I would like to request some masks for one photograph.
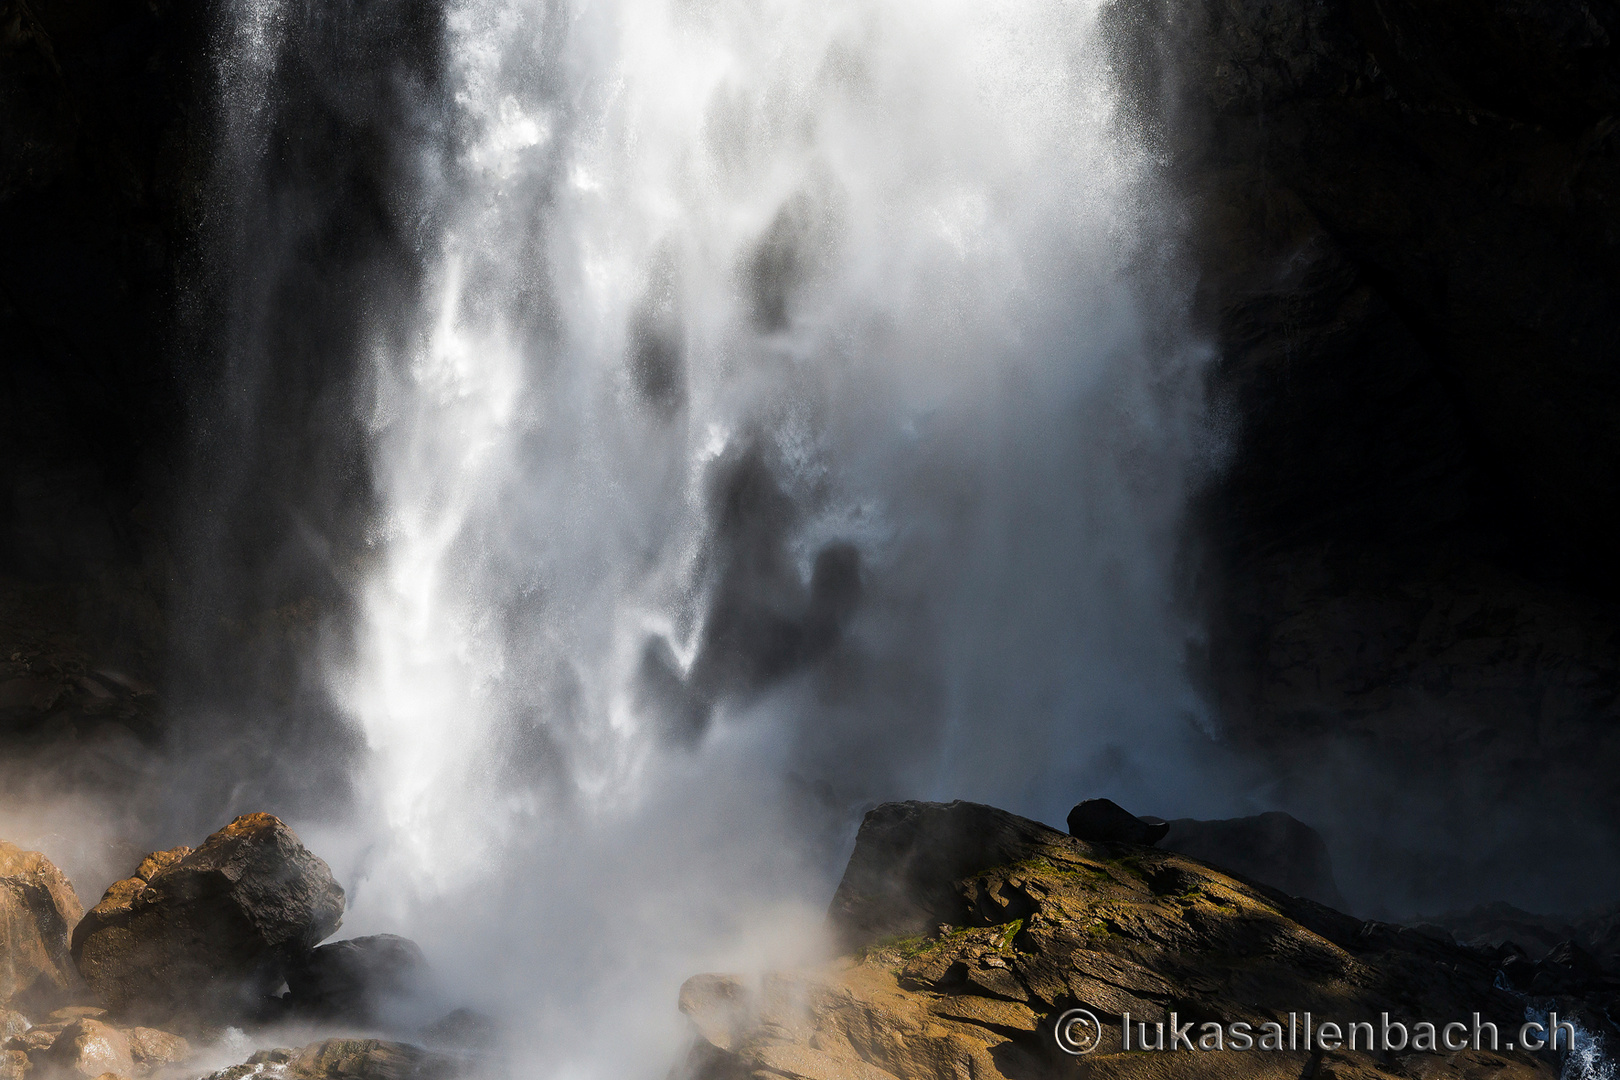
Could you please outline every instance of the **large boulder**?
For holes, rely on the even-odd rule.
[[[1177,819],[1169,822],[1169,832],[1160,846],[1226,868],[1293,895],[1306,897],[1339,909],[1346,906],[1335,881],[1330,854],[1322,837],[1315,829],[1284,812],[1273,811],[1252,816],[1217,820]]]
[[[692,1021],[694,1048],[677,1080],[746,1080],[747,1076],[819,1080],[1026,1080],[1063,1075],[1108,1080],[1275,1078],[1553,1080],[1556,1063],[1504,1046],[1447,1053],[1280,1045],[1250,1052],[1147,1052],[1122,1046],[1124,1014],[1148,1028],[1191,1020],[1194,1040],[1206,1035],[1205,1025],[1285,1028],[1303,1018],[1404,1023],[1478,1017],[1514,1034],[1524,1018],[1524,1002],[1496,986],[1493,957],[1434,937],[1353,918],[1163,848],[1087,842],[987,806],[908,803],[874,809],[861,829],[831,918],[886,913],[893,918],[861,920],[852,952],[825,965],[753,977],[719,974],[693,977],[681,990],[679,1007]],[[1057,1051],[1057,1018],[1076,1007],[1091,1011],[1103,1028],[1095,1052],[1076,1061]],[[952,916],[920,933],[894,936],[895,931],[947,912]]]
[[[180,848],[147,856],[133,877],[115,883],[72,933],[72,955],[89,986],[120,1019],[216,1023],[254,1013],[285,978],[290,967],[340,924],[345,898],[326,864],[307,850],[292,831],[271,814],[244,815],[212,835],[196,850]]]
[[[329,943],[312,951],[289,969],[287,977],[291,1005],[300,1015],[365,1024],[375,1022],[394,1005],[407,1002],[421,992],[427,976],[426,958],[414,941],[397,935],[383,934]]]
[[[0,1005],[13,1004],[24,1012],[39,1015],[55,1007],[82,987],[70,955],[69,934],[83,915],[83,907],[70,882],[45,856],[0,840]]]
[[[257,1051],[244,1063],[212,1073],[203,1080],[451,1080],[462,1071],[456,1059],[407,1044],[374,1039],[333,1038],[310,1044],[301,1049],[281,1048]]]
[[[166,1065],[182,1063],[191,1057],[192,1049],[187,1039],[175,1033],[144,1027],[131,1027],[124,1032],[128,1042],[137,1074],[150,1073]]]

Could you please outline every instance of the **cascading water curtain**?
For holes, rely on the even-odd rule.
[[[1056,820],[1079,793],[1153,796],[1155,811],[1185,810],[1196,715],[1180,669],[1187,631],[1172,614],[1168,572],[1197,430],[1197,347],[1173,333],[1162,281],[1173,207],[1154,178],[1154,155],[1123,121],[1096,2],[1051,0],[469,0],[446,13],[454,151],[433,192],[426,305],[376,337],[364,414],[379,500],[354,652],[331,662],[331,684],[368,744],[349,929],[410,929],[466,994],[511,1020],[536,1076],[662,1076],[680,1035],[673,992],[688,973],[811,956],[820,914],[862,804],[892,797],[974,797]]]

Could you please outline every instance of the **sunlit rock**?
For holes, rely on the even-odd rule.
[[[1300,1017],[1336,1022],[1446,1023],[1480,1016],[1514,1038],[1524,1017],[1522,1000],[1495,986],[1494,956],[1428,934],[1356,919],[1174,852],[1143,845],[1086,842],[1000,810],[968,803],[882,805],[867,815],[830,914],[850,953],[818,968],[754,977],[703,974],[685,983],[678,1004],[693,1024],[693,1049],[678,1074],[686,1080],[720,1080],[767,1075],[812,1080],[937,1080],[1050,1077],[1297,1077],[1550,1079],[1558,1074],[1552,1061],[1504,1046],[1446,1052],[1305,1047],[1298,1040]],[[1294,1041],[1274,1048],[1156,1050],[1123,1044],[1125,1015],[1156,1035],[1156,1025],[1191,1021],[1194,1040],[1208,1023],[1260,1032],[1265,1024],[1295,1025]],[[1058,1048],[1054,1030],[1058,1017],[1074,1007],[1089,1010],[1100,1023],[1100,1037],[1092,1053],[1071,1057]]]
[[[41,853],[26,851],[0,840],[0,1004],[11,1004],[26,1014],[47,1012],[82,988],[70,956],[69,934],[83,914],[82,905],[67,877]]]
[[[183,1063],[191,1057],[192,1049],[188,1040],[175,1033],[147,1027],[133,1027],[123,1031],[128,1041],[137,1076],[144,1075],[169,1065]]]
[[[126,1077],[133,1076],[135,1069],[129,1038],[121,1031],[100,1020],[85,1018],[74,1021],[62,1030],[48,1049],[31,1056],[42,1071],[60,1077],[93,1080],[107,1072]]]
[[[114,884],[73,932],[72,954],[90,987],[119,1018],[158,1021],[211,1022],[251,1013],[282,983],[290,966],[339,926],[345,898],[325,863],[308,851],[280,820],[263,813],[242,816],[211,836],[195,851],[183,848],[147,856],[134,876]]]

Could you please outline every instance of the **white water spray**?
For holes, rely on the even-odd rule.
[[[1178,743],[1192,727],[1167,579],[1196,418],[1196,350],[1164,333],[1175,313],[1144,315],[1141,285],[1165,236],[1149,154],[1123,123],[1093,0],[618,0],[468,0],[450,11],[452,75],[465,138],[440,192],[443,225],[431,292],[405,350],[378,345],[369,419],[381,505],[356,657],[332,675],[371,752],[351,930],[407,927],[437,954],[460,959],[461,990],[524,1022],[537,1075],[661,1074],[675,1040],[674,986],[699,968],[781,962],[804,955],[846,832],[863,800],[972,796],[1052,818],[1080,793],[1156,795],[1155,812],[1191,810]]]

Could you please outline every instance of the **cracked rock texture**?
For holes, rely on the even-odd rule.
[[[968,803],[883,804],[867,816],[829,918],[852,951],[820,968],[749,978],[720,974],[697,975],[683,986],[679,1005],[692,1021],[695,1043],[683,1069],[694,1080],[789,1077],[795,1080],[921,1080],[1059,1077],[1452,1077],[1556,1077],[1554,1064],[1521,1051],[1371,1054],[1359,1051],[1124,1051],[1119,1026],[1124,1013],[1151,1026],[1166,1019],[1287,1024],[1290,1011],[1343,1021],[1469,1019],[1475,1011],[1516,1034],[1524,1003],[1493,985],[1496,956],[1414,931],[1352,918],[1309,900],[1292,897],[1174,852],[1128,844],[1088,843],[1003,811]],[[1077,1005],[1103,1021],[1103,1044],[1090,1056],[1072,1058],[1057,1050],[1051,1027],[1057,1015]]]

